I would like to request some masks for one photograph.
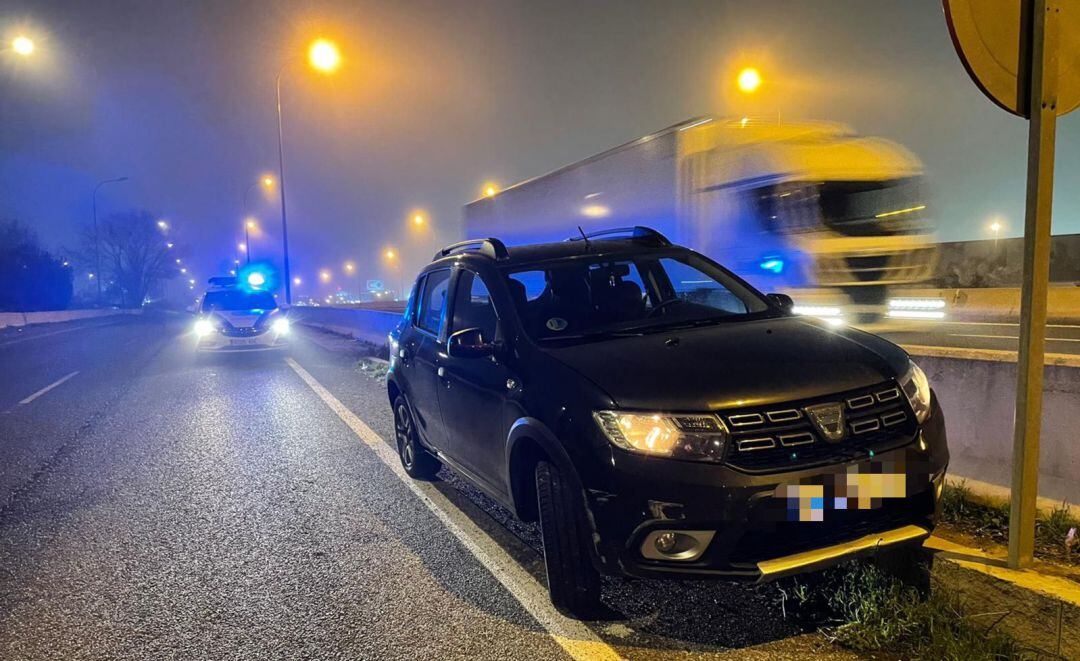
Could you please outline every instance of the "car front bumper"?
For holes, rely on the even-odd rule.
[[[237,352],[254,351],[283,348],[288,344],[288,333],[279,333],[271,329],[257,335],[237,336],[228,336],[216,330],[206,335],[196,338],[196,349],[200,351],[229,352]]]
[[[619,452],[612,462],[610,489],[586,487],[599,567],[606,573],[651,578],[722,578],[752,581],[763,581],[831,565],[890,546],[919,543],[935,527],[948,458],[943,414],[935,399],[931,416],[905,446],[843,462],[780,473],[752,474],[721,465],[674,461]],[[658,537],[671,532],[679,543],[667,554],[659,550]]]

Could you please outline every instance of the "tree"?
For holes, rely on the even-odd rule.
[[[148,293],[160,282],[176,277],[178,272],[170,255],[170,250],[165,236],[160,230],[153,215],[143,210],[132,210],[111,215],[99,223],[98,245],[102,273],[97,274],[108,287],[109,293],[118,299],[121,307],[130,308],[141,307]],[[94,227],[87,227],[83,230],[81,260],[89,265],[95,263]]]
[[[72,273],[63,260],[52,255],[40,247],[34,233],[16,220],[0,220],[0,310],[27,311],[66,309],[72,297]]]

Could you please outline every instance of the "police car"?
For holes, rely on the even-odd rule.
[[[214,351],[238,351],[268,349],[284,347],[291,327],[284,311],[279,308],[272,292],[262,288],[266,283],[265,277],[257,272],[246,274],[244,285],[240,284],[236,278],[222,277],[210,278],[208,287],[201,300],[198,316],[193,328],[197,350]]]

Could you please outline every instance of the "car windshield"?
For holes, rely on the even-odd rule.
[[[538,341],[578,340],[615,334],[633,334],[758,317],[776,310],[758,293],[722,269],[694,253],[681,253],[587,258],[577,257],[507,270],[506,276],[518,313],[529,336]]]
[[[259,310],[271,310],[277,308],[277,304],[272,294],[268,292],[249,292],[240,290],[206,292],[202,306],[202,311],[236,311]]]

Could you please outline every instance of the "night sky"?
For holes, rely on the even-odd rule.
[[[90,192],[97,180],[128,175],[131,181],[102,189],[100,214],[138,206],[169,220],[200,280],[229,265],[242,236],[243,194],[249,183],[278,166],[273,81],[280,65],[299,54],[283,81],[291,247],[295,273],[306,280],[296,293],[312,293],[318,270],[355,260],[361,277],[389,277],[379,256],[388,245],[404,253],[412,269],[441,243],[459,238],[462,204],[476,197],[485,179],[509,185],[699,114],[759,115],[836,120],[907,145],[925,161],[941,240],[984,238],[991,218],[1000,217],[1009,236],[1022,232],[1027,123],[995,107],[972,85],[953,52],[938,0],[818,2],[572,2],[443,0],[425,2],[97,1],[5,0],[0,18],[4,46],[20,30],[37,38],[38,52],[31,61],[0,52],[0,218],[16,218],[35,228],[51,249],[75,246],[77,227],[90,219]],[[1059,122],[1054,233],[1080,233],[1080,118],[1080,111]],[[342,70],[328,77],[306,68],[302,51],[316,36],[334,39],[346,58]],[[266,228],[253,242],[255,257],[278,254],[277,205],[254,194],[253,213]],[[766,83],[752,102],[734,95],[733,71],[746,63],[759,67]],[[435,236],[411,234],[407,220],[415,208],[428,212]]]

